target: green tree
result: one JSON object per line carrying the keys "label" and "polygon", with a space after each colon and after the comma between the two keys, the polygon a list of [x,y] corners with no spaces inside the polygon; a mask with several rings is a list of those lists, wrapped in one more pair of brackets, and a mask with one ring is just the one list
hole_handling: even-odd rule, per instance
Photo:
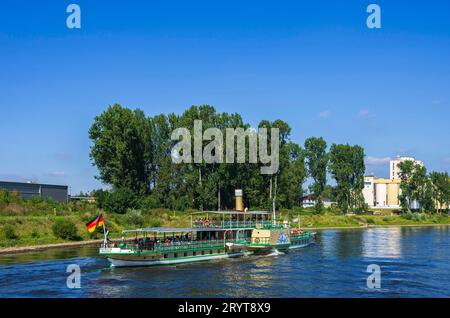
{"label": "green tree", "polygon": [[136,193],[144,194],[149,192],[149,188],[151,153],[150,148],[151,144],[150,127],[144,113],[138,109],[134,111],[116,104],[111,106],[102,114],[96,117],[89,131],[89,136],[92,141],[90,156],[93,163],[97,168],[99,172],[98,178],[105,183],[110,184],[117,188],[127,188],[131,189]]}
{"label": "green tree", "polygon": [[298,145],[292,142],[288,142],[285,147],[283,147],[280,155],[281,159],[281,165],[282,169],[279,178],[279,201],[282,207],[290,209],[291,208],[300,206],[303,195],[303,187],[302,187],[307,175],[305,164],[304,150]]}
{"label": "green tree", "polygon": [[[191,133],[191,145],[194,145],[194,120],[202,120],[202,133],[207,129],[213,127],[220,129],[225,139],[227,128],[242,128],[247,131],[250,127],[239,114],[218,113],[214,107],[208,105],[192,106],[180,115],[172,114],[162,114],[147,118],[142,111],[128,109],[116,104],[110,107],[95,119],[89,133],[92,143],[90,156],[99,173],[98,179],[112,186],[113,192],[97,191],[95,195],[99,207],[108,211],[123,213],[129,208],[139,207],[143,209],[162,207],[172,209],[225,209],[234,207],[234,190],[241,187],[244,191],[244,205],[249,208],[271,208],[274,202],[281,207],[291,207],[298,205],[303,193],[302,185],[306,176],[305,159],[305,152],[297,145],[289,140],[291,129],[287,123],[279,119],[272,121],[262,120],[257,128],[278,128],[280,133],[279,166],[278,172],[273,175],[264,175],[260,174],[261,163],[249,163],[249,139],[247,135],[245,145],[246,163],[208,163],[204,161],[180,164],[175,164],[172,159],[172,148],[178,141],[171,140],[171,134],[177,128],[185,128]],[[203,149],[212,141],[202,141],[201,145]],[[268,152],[272,152],[269,133]],[[226,147],[222,148],[224,160]]]}
{"label": "green tree", "polygon": [[337,193],[336,188],[330,185],[326,185],[322,194],[323,196],[328,198],[332,201],[336,201]]}
{"label": "green tree", "polygon": [[431,212],[434,210],[433,193],[433,189],[431,181],[429,178],[425,167],[417,164],[414,170],[411,178],[409,181],[412,186],[414,190],[413,194],[413,198],[417,200],[421,212]]}
{"label": "green tree", "polygon": [[123,214],[128,210],[126,209],[132,209],[138,207],[138,200],[134,192],[127,188],[121,188],[107,194],[105,200],[103,204],[103,209],[109,212]]}
{"label": "green tree", "polygon": [[433,189],[433,197],[436,204],[437,212],[441,212],[449,207],[450,203],[450,178],[448,172],[430,172],[430,178]]}
{"label": "green tree", "polygon": [[311,137],[305,140],[305,155],[307,162],[308,174],[314,180],[310,187],[310,191],[312,192],[312,197],[316,202],[315,208],[319,212],[323,209],[323,204],[321,198],[326,185],[326,179],[327,167],[329,159],[326,149],[327,149],[327,144],[325,140],[321,137],[319,138],[315,137]]}
{"label": "green tree", "polygon": [[336,187],[336,198],[339,206],[343,212],[348,212],[350,209],[357,212],[365,209],[364,198],[363,200],[362,191],[364,187],[364,174],[365,170],[364,157],[364,150],[362,147],[355,145],[356,146],[337,144],[333,144],[330,149],[330,171],[337,184]]}
{"label": "green tree", "polygon": [[414,195],[415,191],[414,186],[411,182],[411,180],[415,167],[415,162],[408,160],[401,162],[398,165],[399,172],[399,176],[401,180],[400,187],[401,193],[399,197],[401,208],[405,211],[411,212],[411,206],[414,199]]}

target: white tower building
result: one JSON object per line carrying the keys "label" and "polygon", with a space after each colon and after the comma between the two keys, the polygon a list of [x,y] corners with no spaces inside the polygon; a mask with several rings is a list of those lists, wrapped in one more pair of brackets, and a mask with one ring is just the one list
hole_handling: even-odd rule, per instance
{"label": "white tower building", "polygon": [[398,164],[401,162],[408,161],[412,161],[419,165],[423,166],[423,161],[419,160],[417,160],[413,157],[406,157],[396,156],[398,157],[394,160],[391,160],[390,163],[390,179],[399,179],[399,171]]}

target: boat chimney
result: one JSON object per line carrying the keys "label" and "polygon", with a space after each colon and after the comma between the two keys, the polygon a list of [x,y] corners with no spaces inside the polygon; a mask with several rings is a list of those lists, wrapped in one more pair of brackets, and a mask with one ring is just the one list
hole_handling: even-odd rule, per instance
{"label": "boat chimney", "polygon": [[243,190],[241,189],[236,189],[235,192],[235,210],[238,211],[242,211],[244,210],[243,201]]}

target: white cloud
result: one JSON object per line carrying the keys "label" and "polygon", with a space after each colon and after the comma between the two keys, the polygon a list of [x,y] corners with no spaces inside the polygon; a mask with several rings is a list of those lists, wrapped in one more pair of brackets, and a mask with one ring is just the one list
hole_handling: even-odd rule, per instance
{"label": "white cloud", "polygon": [[370,110],[366,109],[363,109],[359,111],[358,114],[359,117],[370,118],[371,118],[375,117],[375,113],[374,115]]}
{"label": "white cloud", "polygon": [[59,178],[67,176],[65,175],[67,174],[63,171],[53,171],[55,172],[51,172],[47,174],[51,177],[55,177]]}
{"label": "white cloud", "polygon": [[441,103],[441,100],[433,100],[432,103],[432,105],[438,106],[441,105],[442,101]]}
{"label": "white cloud", "polygon": [[327,111],[323,111],[319,113],[319,117],[322,118],[326,118],[330,117],[331,113],[329,110],[325,110]]}
{"label": "white cloud", "polygon": [[377,158],[378,157],[368,156],[366,159],[366,163],[369,165],[377,166],[378,165],[384,165],[389,164],[389,163],[392,159],[391,157]]}

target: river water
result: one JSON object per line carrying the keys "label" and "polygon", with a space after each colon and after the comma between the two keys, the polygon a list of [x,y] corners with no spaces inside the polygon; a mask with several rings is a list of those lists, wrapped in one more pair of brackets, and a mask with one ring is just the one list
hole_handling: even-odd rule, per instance
{"label": "river water", "polygon": [[[110,268],[107,261],[96,256],[96,247],[56,249],[40,252],[0,256],[0,297],[450,297],[450,227],[388,228],[320,231],[316,244],[287,254],[262,257],[251,256],[238,259],[230,259],[171,267],[135,268]],[[78,264],[81,270],[81,285],[79,289],[68,288],[66,282],[69,275],[66,270],[70,264]],[[380,288],[368,288],[367,281],[370,274],[367,269],[372,263],[380,267]]]}

